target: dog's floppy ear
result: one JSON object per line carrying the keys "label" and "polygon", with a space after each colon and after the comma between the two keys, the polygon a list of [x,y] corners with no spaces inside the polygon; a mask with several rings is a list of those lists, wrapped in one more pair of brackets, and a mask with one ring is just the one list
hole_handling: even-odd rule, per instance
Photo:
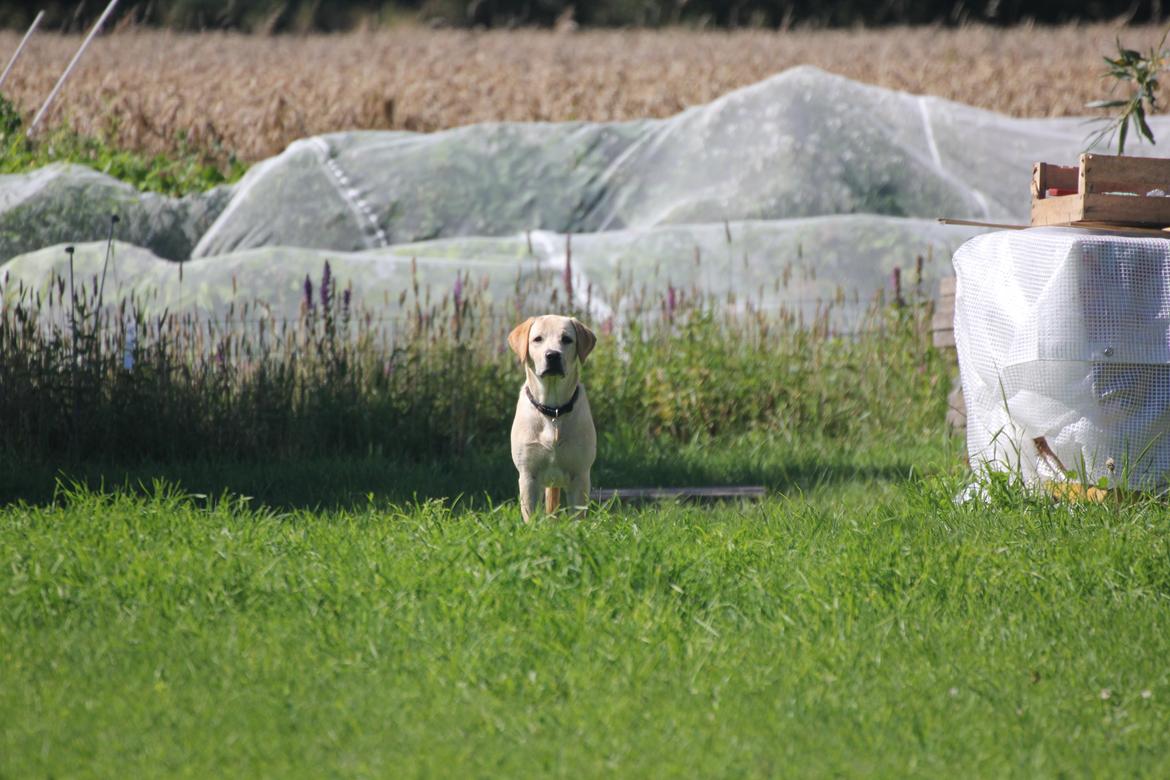
{"label": "dog's floppy ear", "polygon": [[510,333],[508,337],[508,343],[513,352],[515,352],[522,364],[526,364],[528,357],[529,332],[536,317],[531,317],[526,320],[515,327]]}
{"label": "dog's floppy ear", "polygon": [[571,319],[575,329],[577,341],[577,352],[580,360],[583,364],[593,349],[596,343],[596,336],[588,327],[575,318]]}

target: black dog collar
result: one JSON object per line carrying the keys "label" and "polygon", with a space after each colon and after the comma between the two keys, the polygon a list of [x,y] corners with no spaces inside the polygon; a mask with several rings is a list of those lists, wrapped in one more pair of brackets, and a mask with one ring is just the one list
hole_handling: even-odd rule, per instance
{"label": "black dog collar", "polygon": [[536,409],[549,418],[556,419],[571,412],[578,398],[580,390],[580,385],[578,385],[569,401],[562,405],[558,406],[550,406],[539,403],[533,396],[529,388],[526,383],[525,390],[528,399]]}

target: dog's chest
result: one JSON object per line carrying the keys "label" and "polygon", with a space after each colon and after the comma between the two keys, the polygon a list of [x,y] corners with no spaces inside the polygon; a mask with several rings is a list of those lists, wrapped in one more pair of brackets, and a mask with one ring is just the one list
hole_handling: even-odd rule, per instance
{"label": "dog's chest", "polygon": [[560,441],[562,431],[562,427],[559,420],[554,419],[544,421],[538,436],[538,443],[545,449],[550,450],[555,460],[557,446]]}
{"label": "dog's chest", "polygon": [[544,471],[560,471],[565,469],[567,465],[565,461],[569,454],[568,448],[564,446],[564,436],[563,424],[557,420],[543,420],[536,438],[535,456],[534,460]]}
{"label": "dog's chest", "polygon": [[570,446],[569,440],[572,436],[566,436],[565,421],[544,419],[534,440],[527,448],[526,460],[533,472],[538,473],[544,480],[561,481],[566,479],[581,468],[580,446]]}

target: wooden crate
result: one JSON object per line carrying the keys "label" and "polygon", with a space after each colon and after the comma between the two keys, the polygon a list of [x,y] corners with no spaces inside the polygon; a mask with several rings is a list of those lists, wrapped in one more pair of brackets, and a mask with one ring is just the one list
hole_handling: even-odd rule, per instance
{"label": "wooden crate", "polygon": [[1031,225],[1078,225],[1088,227],[1100,225],[1134,226],[1164,228],[1170,225],[1170,197],[1146,195],[1152,190],[1162,190],[1170,195],[1170,159],[1133,157],[1082,153],[1078,166],[1062,166],[1040,162],[1033,166]]}

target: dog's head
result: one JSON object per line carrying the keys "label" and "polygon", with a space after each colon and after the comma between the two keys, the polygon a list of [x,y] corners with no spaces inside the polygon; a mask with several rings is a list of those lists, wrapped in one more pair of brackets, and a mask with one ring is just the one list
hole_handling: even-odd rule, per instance
{"label": "dog's head", "polygon": [[539,378],[552,377],[563,377],[576,372],[577,360],[583,363],[591,352],[596,342],[595,334],[576,318],[553,315],[547,315],[528,319],[514,328],[508,338],[509,345],[523,364]]}

